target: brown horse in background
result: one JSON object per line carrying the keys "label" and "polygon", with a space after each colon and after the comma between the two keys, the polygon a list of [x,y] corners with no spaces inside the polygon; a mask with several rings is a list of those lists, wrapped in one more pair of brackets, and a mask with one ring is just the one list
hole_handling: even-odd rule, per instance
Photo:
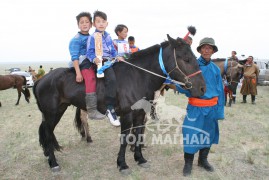
{"label": "brown horse in background", "polygon": [[[30,96],[30,92],[28,88],[27,87],[26,78],[24,76],[16,75],[0,75],[0,90],[4,90],[14,87],[12,88],[16,88],[18,92],[18,99],[16,104],[14,105],[18,105],[19,104],[20,96],[21,98],[21,93],[23,93],[25,97],[25,100],[29,103]],[[25,89],[23,89],[23,86],[25,86]],[[0,105],[1,107],[1,102]]]}
{"label": "brown horse in background", "polygon": [[243,71],[243,65],[232,59],[219,58],[217,59],[213,59],[212,61],[220,68],[222,77],[223,77],[224,83],[225,101],[225,105],[226,105],[228,101],[228,107],[231,107],[232,102],[235,97],[236,93],[236,89],[241,77],[242,77]]}

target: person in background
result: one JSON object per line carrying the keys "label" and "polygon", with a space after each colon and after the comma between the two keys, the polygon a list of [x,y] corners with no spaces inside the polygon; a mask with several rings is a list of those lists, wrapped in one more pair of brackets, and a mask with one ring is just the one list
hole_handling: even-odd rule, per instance
{"label": "person in background", "polygon": [[[231,82],[233,83],[232,90],[233,94],[232,97],[233,95],[232,100],[233,104],[235,104],[236,100],[236,93],[237,87],[239,82]],[[238,64],[239,61],[237,55],[236,57],[237,52],[236,51],[232,51],[231,54],[231,55],[230,59],[237,62]]]}
{"label": "person in background", "polygon": [[133,36],[129,36],[128,39],[129,46],[130,48],[130,52],[132,53],[136,52],[140,50],[136,45],[135,47],[135,38]]}
{"label": "person in background", "polygon": [[239,62],[237,55],[236,57],[237,52],[236,51],[232,51],[231,54],[231,55],[230,59],[235,60],[233,61]]}
{"label": "person in background", "polygon": [[[76,82],[79,83],[83,83],[84,80],[85,88],[85,94],[86,106],[89,118],[95,120],[104,119],[105,115],[101,114],[97,109],[96,81],[94,64],[92,63],[86,58],[87,42],[89,35],[89,31],[92,26],[92,18],[90,13],[86,12],[82,12],[76,16],[77,24],[80,31],[72,38],[69,44],[69,50],[71,58],[69,65],[70,68],[75,70],[76,74]],[[84,113],[84,111],[81,112]]]}
{"label": "person in background", "polygon": [[128,28],[127,26],[123,24],[120,24],[116,26],[115,30],[116,36],[117,34],[118,39],[114,39],[113,42],[115,49],[116,49],[119,56],[124,56],[126,54],[130,53],[130,50],[128,42],[125,39],[127,38],[128,32]]}
{"label": "person in background", "polygon": [[[115,126],[120,126],[120,122],[117,116],[115,109],[116,101],[117,85],[116,76],[114,71],[112,67],[113,64],[111,60],[115,58],[119,61],[123,61],[124,59],[122,57],[118,56],[117,52],[115,48],[111,37],[110,34],[105,31],[108,25],[107,19],[107,15],[103,12],[98,10],[94,12],[93,24],[96,29],[94,33],[89,37],[87,47],[88,45],[87,56],[88,58],[91,62],[96,64],[96,65],[105,61],[108,65],[105,67],[109,67],[104,70],[105,86],[105,95],[107,110],[107,116],[109,119],[111,124]],[[103,55],[102,60],[100,59],[96,56],[95,49],[95,33],[101,33],[102,35],[102,45]]]}
{"label": "person in background", "polygon": [[42,78],[45,74],[45,72],[42,65],[41,64],[38,70],[38,74],[37,72],[36,77],[38,79]]}
{"label": "person in background", "polygon": [[30,74],[33,70],[30,65],[28,68],[28,72],[30,72]]}
{"label": "person in background", "polygon": [[207,159],[212,144],[218,144],[219,140],[219,131],[218,120],[224,119],[224,93],[222,79],[220,70],[218,66],[214,64],[211,60],[211,56],[218,51],[218,49],[213,38],[206,37],[201,40],[197,49],[197,50],[201,55],[197,60],[201,70],[206,83],[206,91],[204,95],[200,97],[192,97],[189,90],[187,90],[180,86],[176,85],[178,91],[186,95],[189,99],[187,107],[187,114],[185,117],[182,128],[183,137],[184,155],[185,164],[183,170],[183,175],[188,176],[191,174],[194,156],[199,150],[198,165],[207,171],[211,172],[215,170],[212,165],[210,165]]}
{"label": "person in background", "polygon": [[257,94],[257,78],[259,75],[259,69],[257,65],[253,63],[253,56],[249,56],[244,66],[244,70],[242,86],[240,92],[243,96],[243,101],[240,103],[247,103],[246,99],[247,97],[247,95],[251,94],[251,100],[253,105],[255,105],[255,97]]}

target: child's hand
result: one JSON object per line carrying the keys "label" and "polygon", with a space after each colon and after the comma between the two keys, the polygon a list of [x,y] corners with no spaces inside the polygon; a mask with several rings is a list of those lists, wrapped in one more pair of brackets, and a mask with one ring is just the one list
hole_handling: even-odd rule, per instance
{"label": "child's hand", "polygon": [[102,62],[99,58],[96,57],[94,60],[94,63],[97,65]]}
{"label": "child's hand", "polygon": [[83,77],[81,73],[77,73],[76,78],[76,82],[81,83],[83,81]]}
{"label": "child's hand", "polygon": [[118,57],[117,58],[117,59],[119,62],[124,61],[124,58],[120,56]]}

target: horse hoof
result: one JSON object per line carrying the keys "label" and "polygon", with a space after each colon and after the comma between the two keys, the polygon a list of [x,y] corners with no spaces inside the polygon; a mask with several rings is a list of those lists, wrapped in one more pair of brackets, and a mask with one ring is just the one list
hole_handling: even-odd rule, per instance
{"label": "horse hoof", "polygon": [[130,175],[132,172],[129,168],[127,169],[120,170],[120,173],[123,175]]}
{"label": "horse hoof", "polygon": [[92,143],[93,142],[91,138],[89,137],[86,139],[87,143]]}
{"label": "horse hoof", "polygon": [[56,166],[51,168],[52,172],[55,172],[53,173],[58,172],[61,170],[60,166]]}
{"label": "horse hoof", "polygon": [[146,163],[137,164],[141,167],[144,168],[150,168],[150,164],[146,162]]}

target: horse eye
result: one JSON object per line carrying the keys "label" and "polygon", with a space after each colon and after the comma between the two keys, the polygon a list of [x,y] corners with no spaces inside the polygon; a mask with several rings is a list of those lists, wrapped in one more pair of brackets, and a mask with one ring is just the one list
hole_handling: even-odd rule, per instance
{"label": "horse eye", "polygon": [[191,60],[188,58],[184,58],[185,63],[186,62],[189,62]]}

